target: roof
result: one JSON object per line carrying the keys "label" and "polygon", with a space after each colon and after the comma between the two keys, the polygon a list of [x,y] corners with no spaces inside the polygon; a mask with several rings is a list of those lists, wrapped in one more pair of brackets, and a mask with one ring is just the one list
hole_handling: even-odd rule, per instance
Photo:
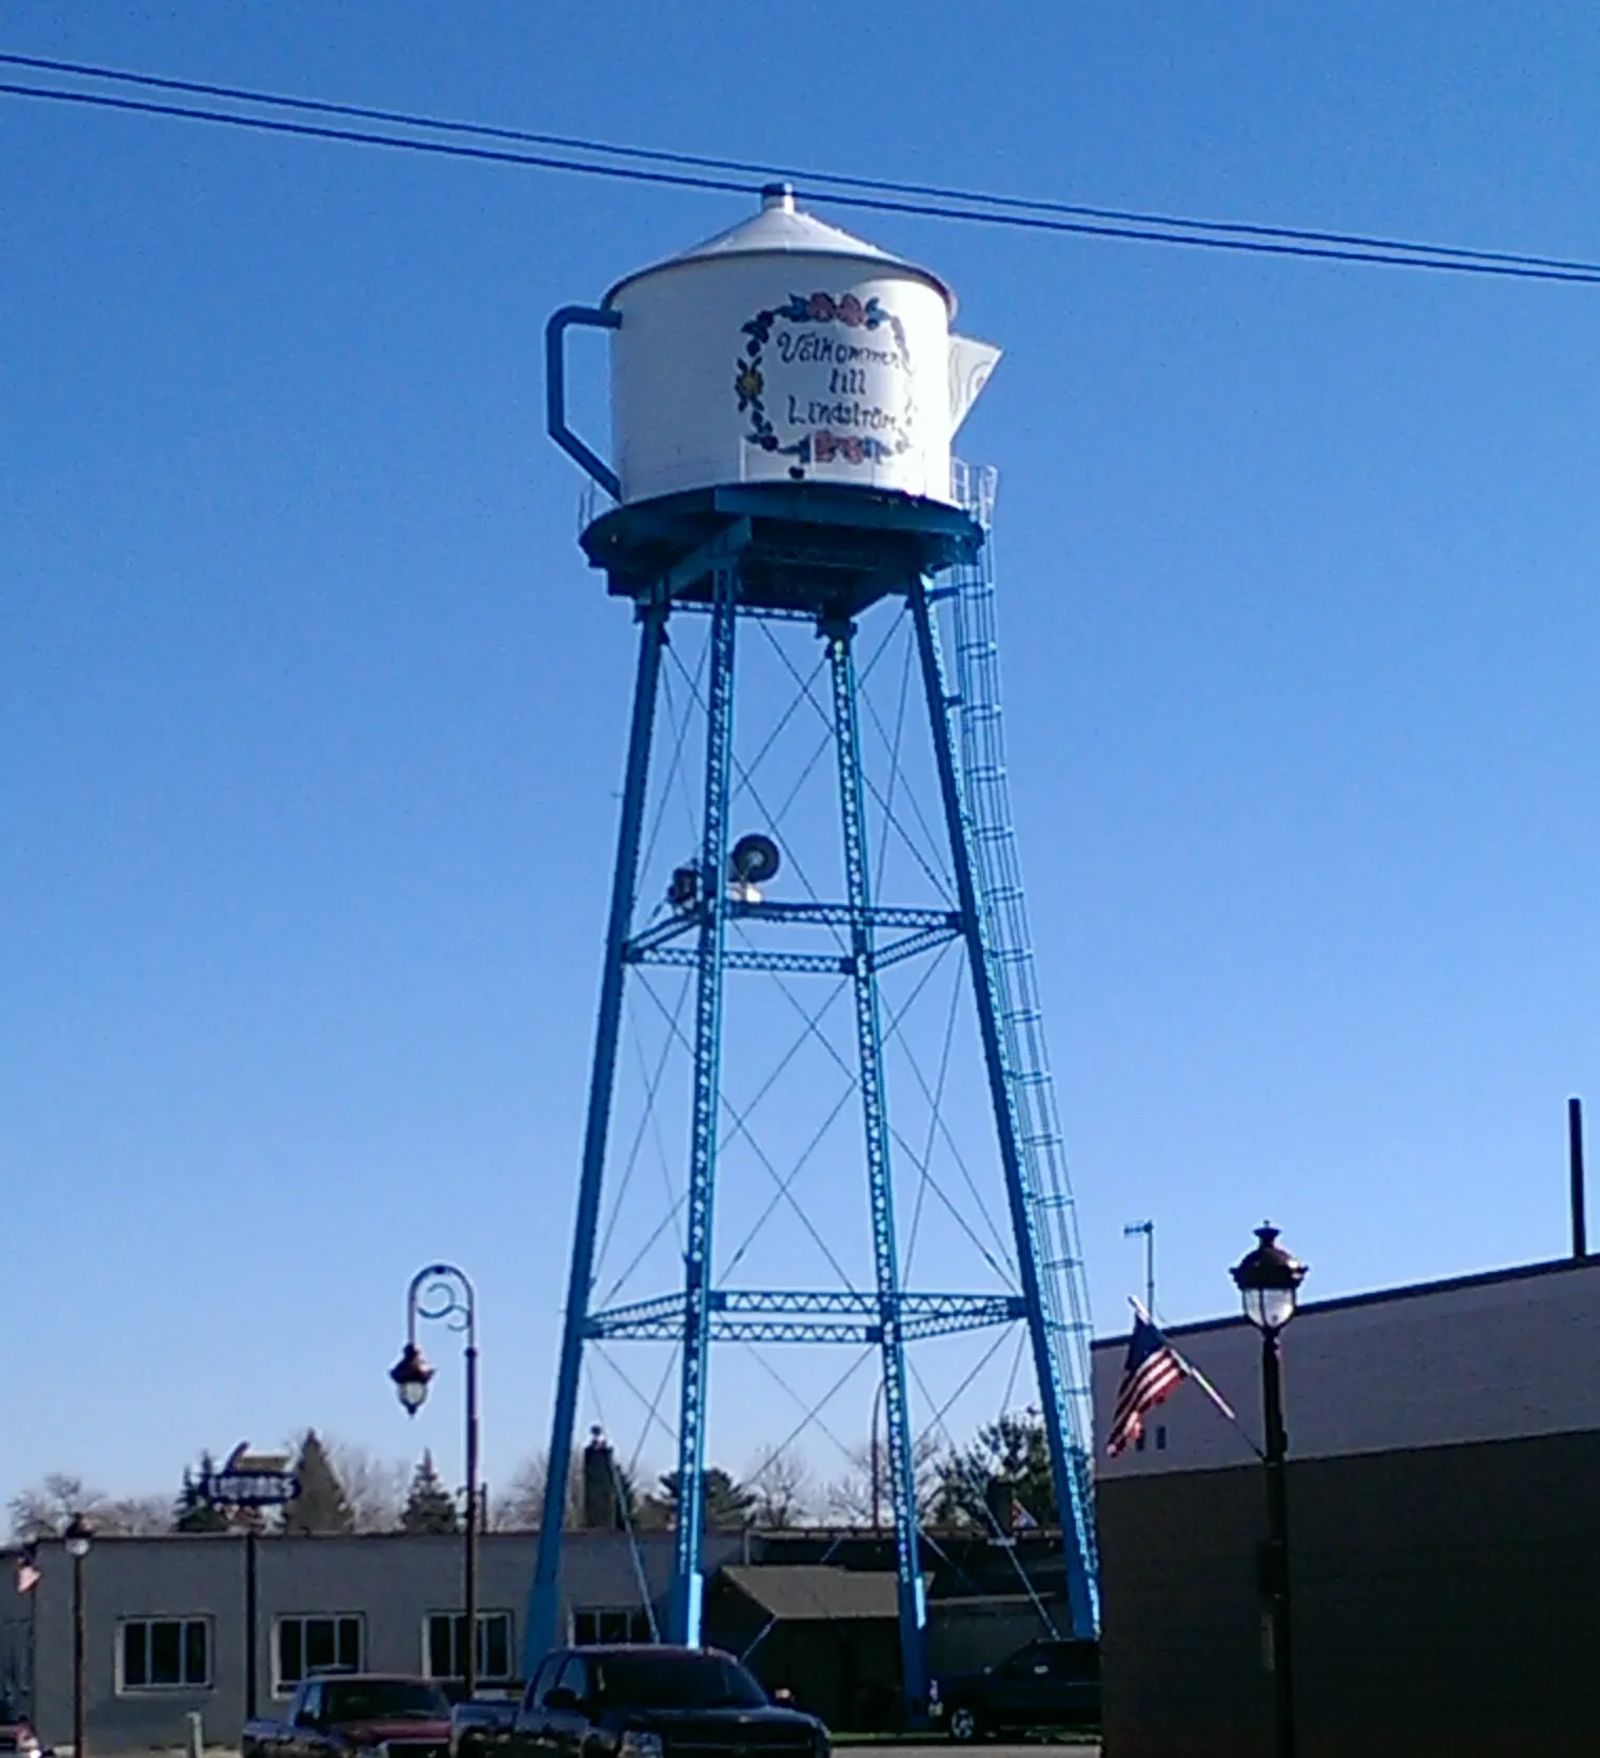
{"label": "roof", "polygon": [[[1568,1257],[1436,1280],[1299,1303],[1296,1314],[1300,1317],[1368,1306],[1584,1270],[1600,1270],[1600,1256],[1592,1254],[1582,1258]],[[1162,1333],[1169,1337],[1181,1337],[1241,1327],[1250,1323],[1240,1313],[1225,1317],[1177,1324],[1161,1324]],[[1095,1339],[1092,1346],[1095,1351],[1127,1348],[1127,1333]]]}
{"label": "roof", "polygon": [[952,317],[957,304],[951,290],[932,272],[796,208],[793,191],[788,185],[770,185],[762,191],[760,212],[666,260],[629,273],[610,288],[601,304],[609,306],[619,291],[636,279],[668,267],[730,256],[774,255],[825,256],[863,259],[925,280],[943,296]]}
{"label": "roof", "polygon": [[589,1658],[600,1658],[641,1654],[647,1654],[653,1657],[716,1654],[722,1650],[656,1642],[634,1642],[628,1643],[588,1644],[572,1645]]}
{"label": "roof", "polygon": [[895,1619],[898,1609],[896,1576],[890,1571],[859,1571],[823,1565],[767,1565],[756,1566],[724,1565],[720,1573],[742,1593],[777,1619],[793,1621],[825,1621],[843,1619]]}
{"label": "roof", "polygon": [[417,1675],[394,1670],[361,1670],[330,1665],[323,1667],[313,1667],[304,1676],[305,1680],[330,1683],[364,1684],[379,1683],[425,1684],[437,1681],[420,1679]]}

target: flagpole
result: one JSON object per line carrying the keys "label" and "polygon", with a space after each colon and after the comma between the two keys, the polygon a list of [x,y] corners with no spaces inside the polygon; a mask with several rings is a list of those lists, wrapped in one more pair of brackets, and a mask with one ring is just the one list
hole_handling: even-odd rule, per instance
{"label": "flagpole", "polygon": [[1234,1427],[1257,1458],[1265,1460],[1266,1454],[1244,1427],[1233,1407],[1224,1399],[1211,1382],[1191,1361],[1174,1347],[1149,1310],[1134,1297],[1128,1296],[1128,1301],[1136,1316],[1156,1330],[1188,1376],[1216,1408]]}

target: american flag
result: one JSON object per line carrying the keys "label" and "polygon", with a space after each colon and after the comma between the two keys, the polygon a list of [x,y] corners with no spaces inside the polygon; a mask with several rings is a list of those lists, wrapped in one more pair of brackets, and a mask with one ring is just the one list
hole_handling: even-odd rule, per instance
{"label": "american flag", "polygon": [[1158,1328],[1141,1313],[1136,1313],[1124,1370],[1107,1439],[1107,1454],[1116,1456],[1141,1435],[1144,1415],[1167,1398],[1188,1373],[1188,1368]]}
{"label": "american flag", "polygon": [[18,1555],[16,1567],[16,1593],[21,1594],[29,1593],[37,1587],[41,1578],[41,1573],[36,1560],[36,1554],[32,1547],[28,1547]]}

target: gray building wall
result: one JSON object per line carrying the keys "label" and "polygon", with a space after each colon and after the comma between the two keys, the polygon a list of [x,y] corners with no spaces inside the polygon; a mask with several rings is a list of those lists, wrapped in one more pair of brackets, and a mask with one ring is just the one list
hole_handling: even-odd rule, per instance
{"label": "gray building wall", "polygon": [[[1289,1490],[1297,1720],[1301,1758],[1412,1758],[1436,1752],[1454,1758],[1570,1758],[1600,1750],[1600,1706],[1593,1689],[1594,1651],[1600,1627],[1600,1435],[1587,1434],[1307,1461],[1290,1467]],[[1099,1498],[1104,1574],[1105,1758],[1271,1758],[1273,1708],[1255,1560],[1264,1520],[1260,1470],[1240,1469],[1111,1482]]]}
{"label": "gray building wall", "polygon": [[[1293,1456],[1304,1459],[1600,1430],[1600,1377],[1591,1368],[1600,1355],[1600,1255],[1304,1306],[1284,1338],[1287,1423]],[[1183,1387],[1149,1419],[1164,1432],[1164,1445],[1096,1461],[1101,1482],[1187,1470],[1224,1469],[1246,1463],[1261,1439],[1259,1336],[1240,1316],[1201,1324],[1168,1326],[1168,1336],[1236,1409],[1243,1435],[1193,1386]],[[1108,1430],[1126,1350],[1126,1337],[1094,1345],[1093,1373],[1097,1434]]]}
{"label": "gray building wall", "polygon": [[16,1571],[20,1553],[14,1549],[0,1550],[0,1697],[16,1705],[26,1706],[31,1701],[32,1679],[32,1597],[16,1591]]}
{"label": "gray building wall", "polygon": [[[88,1745],[97,1757],[182,1744],[188,1711],[200,1711],[209,1743],[234,1744],[246,1713],[245,1540],[231,1534],[97,1540],[85,1562]],[[426,1667],[425,1625],[428,1614],[460,1609],[462,1540],[453,1537],[373,1536],[260,1539],[258,1546],[257,1680],[259,1714],[276,1714],[288,1695],[274,1696],[275,1630],[282,1616],[356,1614],[362,1619],[364,1667],[415,1674]],[[665,1597],[671,1572],[671,1535],[640,1534],[637,1553],[624,1533],[568,1533],[564,1546],[563,1615],[569,1627],[575,1610],[633,1610],[643,1603],[638,1571],[642,1566],[649,1598],[659,1607]],[[70,1743],[72,1727],[72,1565],[57,1542],[38,1547],[42,1579],[30,1598],[35,1669],[33,1712],[44,1743]],[[211,1678],[206,1688],[130,1688],[121,1677],[119,1631],[128,1618],[209,1619]],[[479,1609],[511,1614],[513,1670],[518,1670],[537,1534],[485,1534],[480,1543]],[[707,1534],[706,1565],[709,1572],[742,1554],[739,1536]]]}
{"label": "gray building wall", "polygon": [[[1457,1758],[1561,1757],[1600,1750],[1600,1705],[1591,1686],[1600,1600],[1600,1261],[1563,1263],[1306,1308],[1284,1337],[1291,1458],[1288,1487],[1297,1718],[1301,1758],[1409,1758],[1436,1751]],[[1106,1758],[1267,1758],[1272,1751],[1272,1698],[1256,1558],[1265,1530],[1263,1475],[1243,1439],[1190,1384],[1149,1416],[1152,1444],[1104,1465],[1097,1492],[1102,1567]],[[1250,1436],[1258,1436],[1259,1337],[1239,1320],[1168,1332],[1237,1407]],[[1103,1434],[1126,1344],[1096,1346],[1096,1399]]]}

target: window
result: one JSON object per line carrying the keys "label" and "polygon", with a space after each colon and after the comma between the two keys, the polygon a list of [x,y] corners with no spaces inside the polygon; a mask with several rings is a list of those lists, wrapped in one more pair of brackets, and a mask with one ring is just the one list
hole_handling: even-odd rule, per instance
{"label": "window", "polygon": [[119,1625],[119,1692],[176,1689],[209,1689],[211,1685],[210,1620],[206,1618],[132,1619]]}
{"label": "window", "polygon": [[1018,1678],[1028,1677],[1032,1675],[1034,1667],[1040,1658],[1037,1649],[1030,1647],[1017,1652],[1005,1662],[1002,1671],[1007,1676]]}
{"label": "window", "polygon": [[546,1657],[530,1682],[524,1696],[524,1707],[529,1709],[542,1706],[545,1692],[554,1684],[562,1658],[558,1653]]}
{"label": "window", "polygon": [[652,1647],[629,1652],[596,1657],[597,1699],[622,1705],[649,1704],[652,1709],[753,1708],[765,1706],[768,1700],[760,1685],[741,1663],[722,1653],[664,1653]]}
{"label": "window", "polygon": [[274,1648],[274,1695],[288,1696],[299,1682],[311,1674],[333,1667],[359,1671],[362,1665],[363,1618],[358,1614],[284,1616],[277,1620]]}
{"label": "window", "polygon": [[577,1608],[573,1614],[573,1642],[575,1646],[624,1643],[650,1643],[653,1639],[648,1612],[642,1607],[627,1608]]}
{"label": "window", "polygon": [[590,1692],[589,1663],[580,1655],[569,1655],[566,1660],[557,1679],[555,1688],[569,1691],[576,1703],[583,1704],[589,1700]]}
{"label": "window", "polygon": [[399,1677],[329,1678],[321,1683],[324,1718],[331,1724],[377,1721],[447,1720],[451,1711],[445,1694],[432,1683]]}
{"label": "window", "polygon": [[[466,1622],[464,1614],[436,1612],[427,1616],[424,1633],[426,1675],[435,1679],[458,1679],[466,1677]],[[478,1613],[478,1678],[483,1681],[505,1680],[511,1678],[512,1616],[507,1610]]]}

